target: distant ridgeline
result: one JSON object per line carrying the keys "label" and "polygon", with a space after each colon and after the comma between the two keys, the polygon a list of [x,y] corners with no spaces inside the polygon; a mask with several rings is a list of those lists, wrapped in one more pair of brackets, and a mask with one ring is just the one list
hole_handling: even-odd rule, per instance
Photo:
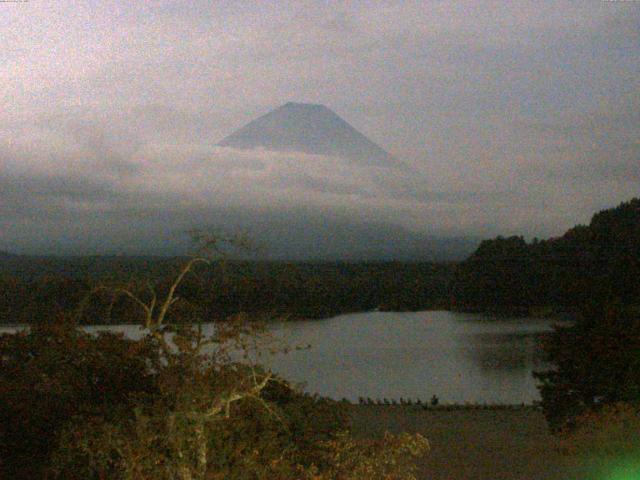
{"label": "distant ridgeline", "polygon": [[[283,317],[298,318],[321,318],[349,312],[377,309],[386,310],[415,310],[447,307],[448,289],[454,269],[454,264],[383,262],[358,263],[332,262],[305,263],[229,261],[201,269],[182,283],[177,293],[180,298],[174,309],[175,320],[184,321],[199,320],[212,321],[242,312],[259,319]],[[159,292],[165,291],[185,258],[139,257],[45,257],[11,256],[0,260],[0,323],[29,323],[41,321],[77,310],[77,306],[95,286],[130,284],[130,288],[143,298],[149,295],[147,280]],[[122,295],[114,303],[112,295],[102,292],[92,297],[80,321],[87,324],[122,323],[138,323],[140,318],[140,307]]]}
{"label": "distant ridgeline", "polygon": [[484,241],[472,256],[460,264],[456,271],[451,287],[452,308],[474,311],[500,310],[528,312],[539,307],[557,307],[570,309],[584,304],[617,301],[627,304],[640,304],[640,199],[635,198],[612,209],[602,211],[594,215],[589,226],[576,226],[558,238],[528,243],[521,237],[498,238]]}
{"label": "distant ridgeline", "polygon": [[[181,285],[175,310],[176,320],[188,321],[197,319],[214,320],[242,312],[258,317],[320,318],[344,313],[376,309],[389,310],[453,309],[472,311],[490,311],[527,314],[539,310],[571,309],[593,303],[603,305],[616,301],[628,304],[640,304],[640,199],[635,199],[596,214],[589,225],[573,227],[561,237],[528,243],[520,236],[482,241],[475,253],[462,263],[360,262],[266,262],[244,261],[217,263],[189,278]],[[93,257],[32,257],[0,253],[0,323],[32,323],[73,311],[90,290],[100,284],[121,285],[130,281],[130,288],[143,297],[148,294],[148,281],[159,293],[166,289],[184,258],[103,256]],[[81,320],[85,323],[136,323],[140,317],[139,306],[122,296],[114,302],[110,295],[103,293],[94,296]]]}

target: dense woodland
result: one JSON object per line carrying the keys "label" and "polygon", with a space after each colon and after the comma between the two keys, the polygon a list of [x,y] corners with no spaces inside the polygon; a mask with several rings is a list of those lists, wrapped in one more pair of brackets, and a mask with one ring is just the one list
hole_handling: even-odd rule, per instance
{"label": "dense woodland", "polygon": [[575,226],[559,238],[526,242],[523,237],[504,237],[483,241],[474,254],[458,266],[451,287],[452,308],[479,311],[495,310],[527,313],[533,309],[544,307],[572,311],[586,304],[603,304],[614,300],[626,304],[640,304],[640,199],[636,198],[615,208],[596,213],[588,226]]}
{"label": "dense woodland", "polygon": [[[448,286],[455,266],[447,264],[386,262],[382,263],[288,263],[225,261],[202,267],[180,285],[178,309],[196,311],[199,318],[217,320],[242,311],[259,317],[280,318],[320,318],[347,312],[374,310],[414,310],[447,307]],[[75,309],[92,289],[126,279],[132,279],[131,287],[143,296],[148,292],[148,282],[161,291],[166,287],[176,268],[185,259],[177,258],[94,257],[71,258],[36,257],[6,257],[2,262],[4,273],[0,278],[0,287],[5,293],[0,299],[0,323],[32,323],[36,319]],[[125,298],[118,298],[112,306],[113,296],[103,291],[92,296],[90,314],[84,315],[83,323],[133,323],[138,313],[136,305]]]}

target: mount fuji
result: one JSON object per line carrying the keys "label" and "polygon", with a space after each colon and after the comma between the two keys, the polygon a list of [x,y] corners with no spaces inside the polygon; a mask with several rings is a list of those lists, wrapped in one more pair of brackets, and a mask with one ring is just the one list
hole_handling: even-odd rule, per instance
{"label": "mount fuji", "polygon": [[294,152],[342,158],[357,166],[394,167],[400,166],[400,162],[357,130],[326,106],[315,104],[289,102],[254,120],[222,140],[218,145],[242,150],[259,149],[278,152]]}

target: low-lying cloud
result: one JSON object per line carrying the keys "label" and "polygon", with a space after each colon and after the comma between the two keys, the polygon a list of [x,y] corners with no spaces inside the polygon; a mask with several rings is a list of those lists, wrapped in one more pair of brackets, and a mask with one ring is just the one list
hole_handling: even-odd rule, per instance
{"label": "low-lying cloud", "polygon": [[[319,230],[333,222],[378,228],[386,235],[460,237],[522,232],[536,234],[533,226],[545,233],[549,223],[565,218],[585,200],[579,193],[601,197],[600,187],[616,182],[612,197],[627,183],[631,195],[638,173],[637,164],[630,160],[639,150],[625,132],[610,136],[609,144],[580,143],[589,135],[582,126],[581,135],[554,127],[528,126],[534,133],[541,153],[538,164],[523,156],[523,147],[508,165],[493,159],[481,148],[488,132],[476,132],[473,148],[478,147],[475,158],[460,171],[431,171],[410,166],[382,167],[356,165],[338,157],[260,150],[237,150],[204,143],[162,142],[130,136],[125,141],[115,133],[127,131],[120,126],[104,132],[94,125],[72,128],[3,130],[4,147],[0,152],[1,241],[5,247],[19,246],[26,251],[81,252],[144,251],[143,244],[153,238],[161,246],[175,241],[188,228],[215,226],[230,229],[253,229],[258,236],[269,236],[275,224],[292,235],[304,235],[305,222]],[[598,164],[598,155],[609,154],[629,148],[617,163]],[[577,192],[573,203],[561,202],[566,208],[558,207],[558,200],[572,194],[570,188]],[[491,142],[499,145],[503,132]],[[575,157],[575,148],[585,153]],[[150,247],[156,253],[162,249]]]}
{"label": "low-lying cloud", "polygon": [[[305,2],[254,3],[183,1],[82,3],[61,1],[0,4],[0,82],[0,249],[29,252],[86,253],[164,251],[192,226],[221,224],[230,228],[255,227],[256,234],[297,245],[300,252],[321,248],[336,253],[341,243],[353,251],[377,245],[412,244],[430,236],[558,235],[575,224],[587,222],[594,211],[616,204],[640,193],[640,101],[639,2],[599,2],[587,5],[564,2],[350,2],[339,5]],[[215,143],[249,121],[290,100],[325,104],[401,161],[407,168],[360,167],[336,158],[290,153],[220,149]]]}

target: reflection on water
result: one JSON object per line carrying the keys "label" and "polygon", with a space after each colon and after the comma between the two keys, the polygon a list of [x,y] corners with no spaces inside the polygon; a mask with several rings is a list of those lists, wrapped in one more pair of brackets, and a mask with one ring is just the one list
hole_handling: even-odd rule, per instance
{"label": "reflection on water", "polygon": [[500,333],[493,332],[487,333],[466,334],[464,341],[459,343],[465,354],[470,356],[482,369],[488,371],[497,370],[514,371],[527,369],[531,364],[535,370],[545,367],[541,346],[541,343],[548,334],[547,332],[518,332]]}
{"label": "reflection on water", "polygon": [[[551,321],[535,319],[507,319],[439,311],[406,313],[388,312],[371,312],[345,315],[326,320],[277,323],[270,327],[274,334],[291,345],[311,345],[311,349],[263,357],[271,368],[294,382],[303,382],[307,391],[336,399],[347,398],[355,401],[360,397],[376,399],[428,399],[435,394],[444,402],[529,403],[539,398],[532,371],[543,367],[540,354],[539,340],[550,330]],[[141,335],[138,326],[117,326],[113,327],[90,327],[91,331],[106,328],[123,332],[132,337]]]}

